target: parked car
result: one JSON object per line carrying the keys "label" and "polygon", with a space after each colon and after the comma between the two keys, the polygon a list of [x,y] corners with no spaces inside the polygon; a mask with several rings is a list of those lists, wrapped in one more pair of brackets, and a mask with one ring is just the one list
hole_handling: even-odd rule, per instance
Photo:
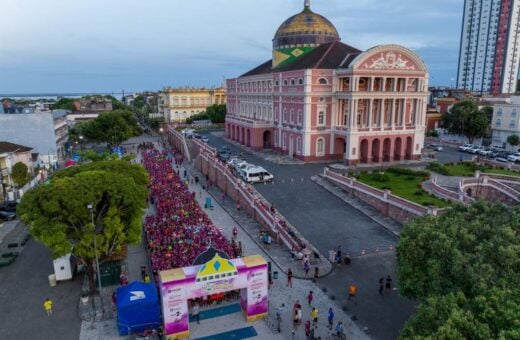
{"label": "parked car", "polygon": [[520,161],[520,152],[519,152],[512,154],[507,157],[507,160],[512,162],[516,162]]}
{"label": "parked car", "polygon": [[201,139],[201,135],[197,133],[193,133],[192,136],[197,139]]}
{"label": "parked car", "polygon": [[15,212],[16,212],[16,208],[18,203],[16,202],[7,202],[0,204],[0,211]]}
{"label": "parked car", "polygon": [[483,150],[485,148],[482,146],[474,146],[474,147],[467,150],[467,152],[471,153],[472,154],[477,154],[481,151],[479,150]]}
{"label": "parked car", "polygon": [[14,220],[16,217],[16,213],[12,212],[6,211],[1,210],[0,213],[0,220],[9,221]]}
{"label": "parked car", "polygon": [[219,150],[217,153],[217,157],[223,161],[226,162],[230,159],[231,155],[228,150]]}
{"label": "parked car", "polygon": [[479,154],[480,155],[485,156],[489,156],[492,152],[493,151],[489,148],[486,148],[482,149],[478,152]]}
{"label": "parked car", "polygon": [[256,183],[269,182],[273,180],[274,176],[267,171],[267,170],[262,167],[258,166],[254,166],[246,169],[242,171],[242,177],[245,182],[252,183]]}
{"label": "parked car", "polygon": [[209,142],[209,138],[206,136],[202,136],[201,139],[204,143],[208,143]]}
{"label": "parked car", "polygon": [[506,163],[509,161],[505,158],[499,157],[498,157],[494,159],[496,160],[494,161]]}
{"label": "parked car", "polygon": [[459,151],[465,152],[469,151],[467,150],[474,147],[474,145],[472,144],[464,144],[458,147]]}
{"label": "parked car", "polygon": [[438,144],[429,144],[428,147],[433,149],[434,150],[439,152],[443,151],[443,149],[442,145]]}

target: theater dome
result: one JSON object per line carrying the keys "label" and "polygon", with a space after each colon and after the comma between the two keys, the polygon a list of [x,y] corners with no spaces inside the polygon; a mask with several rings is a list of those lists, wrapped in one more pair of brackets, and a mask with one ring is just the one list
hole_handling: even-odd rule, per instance
{"label": "theater dome", "polygon": [[273,67],[299,57],[320,45],[341,40],[335,27],[329,20],[322,16],[311,11],[310,6],[310,0],[306,0],[303,11],[285,20],[277,30],[273,39]]}

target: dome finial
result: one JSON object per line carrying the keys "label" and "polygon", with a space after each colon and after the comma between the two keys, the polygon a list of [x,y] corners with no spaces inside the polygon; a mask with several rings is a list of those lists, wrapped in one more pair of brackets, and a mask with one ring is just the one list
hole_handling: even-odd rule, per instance
{"label": "dome finial", "polygon": [[309,9],[310,7],[310,0],[305,0],[304,3],[304,8]]}

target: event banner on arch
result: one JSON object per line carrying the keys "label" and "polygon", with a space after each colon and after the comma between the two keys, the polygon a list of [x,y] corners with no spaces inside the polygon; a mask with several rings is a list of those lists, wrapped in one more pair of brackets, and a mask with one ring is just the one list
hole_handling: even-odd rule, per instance
{"label": "event banner on arch", "polygon": [[162,306],[165,332],[169,339],[185,338],[189,337],[189,319],[188,300],[235,290],[241,290],[240,301],[241,308],[248,322],[262,318],[266,315],[268,307],[268,281],[267,274],[268,266],[265,260],[259,255],[229,260],[216,255],[213,259],[203,265],[180,268],[160,272]]}

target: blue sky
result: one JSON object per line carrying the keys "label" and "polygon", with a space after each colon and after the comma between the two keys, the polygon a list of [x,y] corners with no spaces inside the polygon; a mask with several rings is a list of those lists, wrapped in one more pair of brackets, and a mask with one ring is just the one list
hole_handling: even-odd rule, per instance
{"label": "blue sky", "polygon": [[[303,8],[303,0],[49,0],[1,0],[2,18],[0,22],[0,93],[69,92],[98,92],[156,90],[166,86],[209,86],[221,84],[223,78],[236,77],[271,57],[271,41],[276,30],[283,21]],[[430,83],[434,85],[450,85],[451,79],[456,78],[463,0],[311,0],[311,9],[325,16],[335,24],[344,42],[360,49],[366,49],[377,44],[396,43],[412,48],[422,56],[430,70]]]}

